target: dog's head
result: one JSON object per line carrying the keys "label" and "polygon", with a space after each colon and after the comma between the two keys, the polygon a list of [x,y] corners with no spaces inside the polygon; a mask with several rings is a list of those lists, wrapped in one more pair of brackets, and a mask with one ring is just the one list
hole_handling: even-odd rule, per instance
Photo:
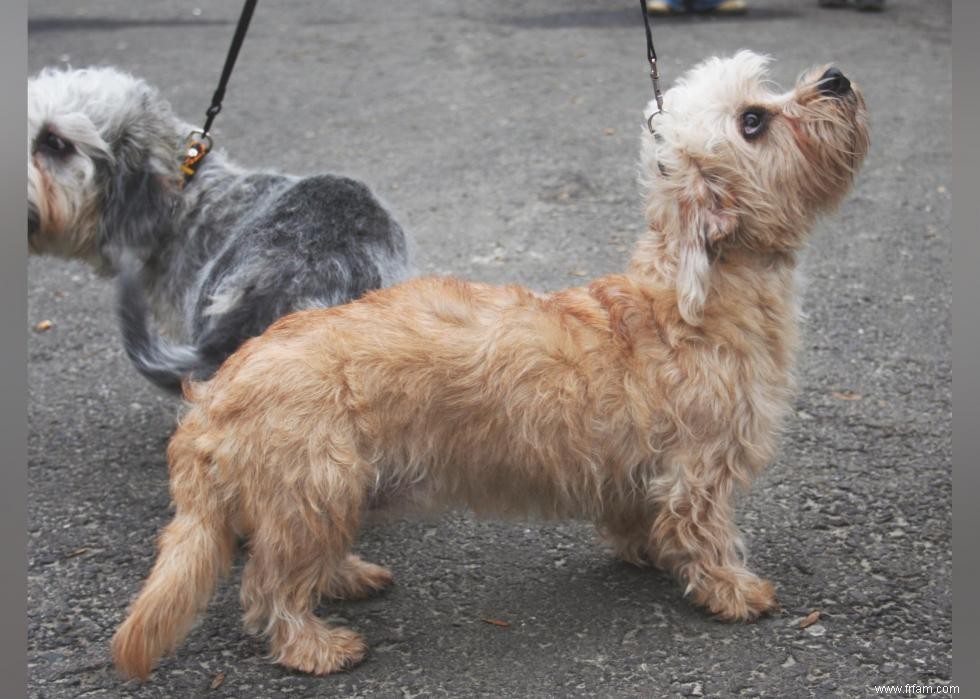
{"label": "dog's head", "polygon": [[154,229],[164,217],[178,169],[177,156],[181,133],[167,103],[146,83],[111,67],[76,70],[46,69],[28,81],[28,242],[30,251],[98,261],[107,236],[116,235],[137,241],[155,233]]}
{"label": "dog's head", "polygon": [[676,264],[676,278],[680,310],[687,322],[698,324],[714,260],[737,249],[758,253],[792,253],[801,247],[817,216],[833,210],[848,190],[869,146],[867,111],[859,89],[837,69],[827,65],[804,74],[791,92],[778,93],[767,79],[767,58],[744,50],[727,59],[713,58],[695,67],[664,95],[664,111],[651,118],[653,132],[643,131],[641,180],[646,192],[648,220]]}

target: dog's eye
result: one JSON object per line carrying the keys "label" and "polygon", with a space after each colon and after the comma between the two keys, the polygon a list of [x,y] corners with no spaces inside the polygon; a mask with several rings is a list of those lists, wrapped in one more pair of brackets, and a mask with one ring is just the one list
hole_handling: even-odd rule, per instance
{"label": "dog's eye", "polygon": [[63,157],[71,152],[72,148],[70,143],[52,131],[50,130],[41,135],[37,145],[38,149],[56,157]]}
{"label": "dog's eye", "polygon": [[767,124],[768,113],[761,109],[754,108],[744,111],[741,117],[741,126],[742,132],[745,138],[750,140],[757,137],[763,133]]}

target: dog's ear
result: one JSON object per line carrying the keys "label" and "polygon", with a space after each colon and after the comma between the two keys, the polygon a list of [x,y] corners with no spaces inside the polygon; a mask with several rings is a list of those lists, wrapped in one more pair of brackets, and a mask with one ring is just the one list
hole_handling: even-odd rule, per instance
{"label": "dog's ear", "polygon": [[139,147],[136,141],[124,134],[113,144],[114,160],[103,172],[101,227],[99,238],[104,256],[111,261],[116,257],[114,250],[129,250],[145,262],[160,240],[166,237],[172,222],[174,205],[180,195],[176,170],[176,151],[165,150],[159,154]]}
{"label": "dog's ear", "polygon": [[701,325],[704,303],[709,291],[712,261],[718,245],[735,231],[738,224],[738,217],[732,199],[722,187],[714,184],[698,169],[697,174],[691,177],[679,194],[676,203],[679,228],[676,286],[679,311],[685,321],[692,325]]}

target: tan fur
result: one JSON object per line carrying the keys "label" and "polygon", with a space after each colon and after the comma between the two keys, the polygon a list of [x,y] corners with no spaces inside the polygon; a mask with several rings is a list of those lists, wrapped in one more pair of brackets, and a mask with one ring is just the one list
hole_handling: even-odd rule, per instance
{"label": "tan fur", "polygon": [[[342,307],[292,314],[240,348],[209,383],[187,386],[190,409],[170,444],[171,484],[177,517],[163,535],[158,563],[114,640],[115,662],[124,675],[145,678],[158,656],[178,643],[229,560],[232,531],[250,540],[241,593],[247,626],[267,635],[278,663],[322,674],[344,669],[365,656],[364,640],[348,630],[330,628],[312,613],[319,595],[358,597],[390,583],[388,572],[348,555],[363,517],[369,510],[408,506],[426,509],[463,505],[485,514],[585,518],[596,523],[624,559],[669,569],[684,583],[692,600],[725,620],[749,620],[777,606],[772,585],[748,570],[733,516],[733,495],[773,458],[780,421],[791,400],[793,357],[798,345],[793,266],[809,226],[843,197],[867,148],[866,112],[859,93],[835,100],[819,96],[812,73],[787,95],[773,95],[763,87],[765,60],[747,52],[699,66],[665,96],[667,113],[653,119],[660,136],[643,135],[648,228],[626,273],[548,295],[451,279],[418,279]],[[773,110],[769,133],[748,143],[737,132],[739,114],[749,104]]]}
{"label": "tan fur", "polygon": [[44,167],[40,157],[35,154],[31,159],[28,171],[28,189],[38,210],[40,224],[37,233],[28,237],[28,249],[33,254],[50,254],[68,258],[91,260],[95,258],[98,221],[98,204],[74,189],[59,182],[57,176]]}

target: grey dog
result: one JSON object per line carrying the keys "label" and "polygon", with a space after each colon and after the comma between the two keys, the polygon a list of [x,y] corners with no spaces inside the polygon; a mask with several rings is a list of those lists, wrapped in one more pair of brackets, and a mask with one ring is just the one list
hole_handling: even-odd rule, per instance
{"label": "grey dog", "polygon": [[[193,126],[175,117],[169,104],[147,83],[112,67],[75,70],[44,70],[28,82],[28,239],[30,252],[80,259],[91,263],[99,273],[116,277],[119,317],[125,349],[138,371],[159,386],[177,392],[184,378],[207,379],[244,340],[259,334],[277,318],[295,310],[350,302],[367,291],[403,281],[408,275],[407,239],[402,229],[364,183],[333,175],[301,177],[245,170],[232,164],[219,149],[208,155],[193,178],[185,182],[179,165],[182,146]],[[150,315],[170,339],[163,339],[151,326]]]}

